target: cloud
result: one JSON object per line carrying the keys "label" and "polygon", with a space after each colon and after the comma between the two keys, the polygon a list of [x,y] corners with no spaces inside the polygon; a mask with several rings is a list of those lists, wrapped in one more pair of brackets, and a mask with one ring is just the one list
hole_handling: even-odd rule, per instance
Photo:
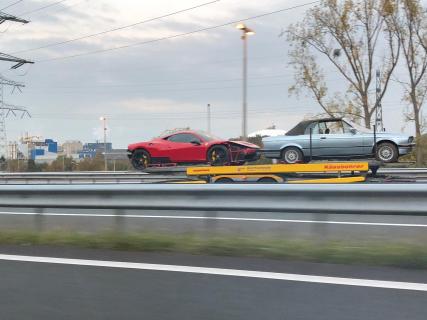
{"label": "cloud", "polygon": [[126,100],[121,101],[118,105],[121,110],[126,113],[126,111],[133,113],[138,112],[146,114],[148,113],[153,115],[162,114],[167,114],[185,112],[185,113],[198,112],[202,111],[200,106],[192,103],[181,102],[168,99],[159,99],[137,98]]}
{"label": "cloud", "polygon": [[[108,126],[115,147],[124,147],[130,142],[148,139],[167,129],[189,126],[206,130],[206,104],[212,103],[212,127],[214,132],[223,137],[238,137],[241,130],[241,109],[242,45],[239,31],[232,25],[180,38],[77,58],[36,64],[29,69],[9,70],[10,64],[4,63],[0,68],[4,75],[13,79],[26,82],[27,86],[22,94],[7,95],[7,102],[28,107],[34,118],[7,122],[8,138],[15,141],[24,130],[62,141],[76,139],[86,142],[103,138],[99,115],[109,115]],[[285,68],[287,47],[285,39],[277,36],[288,23],[299,20],[305,9],[300,9],[246,22],[257,32],[248,42],[249,58],[249,131],[262,129],[274,123],[280,128],[289,129],[307,113],[317,113],[319,109],[312,99],[288,97],[287,88],[292,83],[293,71]],[[40,46],[110,29],[200,4],[206,0],[157,1],[115,0],[71,0],[29,16],[31,23],[24,26],[13,24],[0,39],[2,51],[7,53]],[[193,11],[61,46],[23,53],[16,55],[36,60],[102,49],[139,42],[219,24],[300,4],[302,0],[245,0],[225,0]],[[21,13],[51,3],[51,0],[29,1],[17,5],[11,13]],[[393,124],[400,129],[400,121],[388,121],[387,129],[393,130]],[[282,73],[284,78],[267,78]],[[392,92],[389,99],[399,101]],[[386,120],[388,112],[385,106]]]}

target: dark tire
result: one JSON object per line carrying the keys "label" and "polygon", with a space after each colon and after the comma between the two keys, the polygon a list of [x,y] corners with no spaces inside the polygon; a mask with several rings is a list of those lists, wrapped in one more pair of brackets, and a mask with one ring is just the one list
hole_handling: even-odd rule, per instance
{"label": "dark tire", "polygon": [[138,149],[133,152],[131,159],[131,163],[133,167],[137,170],[144,170],[150,165],[151,159],[150,155],[146,150],[140,149]]}
{"label": "dark tire", "polygon": [[386,163],[390,163],[397,162],[398,158],[398,150],[396,146],[392,143],[386,142],[382,142],[384,143],[379,143],[376,148],[376,159],[382,162]]}
{"label": "dark tire", "polygon": [[229,164],[229,154],[228,150],[225,146],[219,145],[217,145],[210,148],[207,154],[207,162],[211,164],[213,166],[223,166]]}
{"label": "dark tire", "polygon": [[287,147],[289,148],[285,148],[282,152],[282,161],[288,164],[294,164],[304,162],[304,158],[302,153],[300,149],[296,147]]}
{"label": "dark tire", "polygon": [[216,180],[215,183],[216,184],[229,184],[234,183],[234,180],[230,178],[220,178]]}
{"label": "dark tire", "polygon": [[275,178],[268,177],[263,177],[265,178],[261,178],[256,182],[263,184],[274,184],[279,182],[274,179]]}

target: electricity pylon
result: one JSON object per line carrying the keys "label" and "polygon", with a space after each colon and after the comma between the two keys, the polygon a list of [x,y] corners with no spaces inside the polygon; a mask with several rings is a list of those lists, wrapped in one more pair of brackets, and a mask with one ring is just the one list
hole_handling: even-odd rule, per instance
{"label": "electricity pylon", "polygon": [[[5,61],[16,62],[16,64],[12,66],[11,70],[12,69],[16,69],[25,64],[33,64],[34,62],[3,53],[0,52],[0,59],[1,61]],[[26,24],[30,21],[8,14],[0,11],[0,24],[1,24],[7,21],[16,22]]]}
{"label": "electricity pylon", "polygon": [[[24,84],[7,79],[0,75],[0,157],[8,158],[8,147],[6,127],[6,118],[11,114],[16,116],[18,112],[21,113],[21,118],[26,115],[30,116],[30,115],[26,108],[5,103],[4,98],[4,86],[9,86],[13,87],[12,93],[16,88],[20,91]],[[33,64],[34,62],[7,54],[0,52],[0,61],[5,61],[14,62],[17,63],[10,68],[15,70],[25,64]],[[0,11],[0,24],[1,24],[7,21],[15,22],[27,24],[29,21]]]}
{"label": "electricity pylon", "polygon": [[22,87],[25,87],[25,85],[21,83],[10,80],[0,76],[0,157],[8,158],[8,147],[6,125],[6,118],[11,114],[17,117],[17,113],[20,113],[22,118],[26,115],[30,116],[30,115],[26,108],[5,103],[4,98],[4,86],[9,86],[13,87],[13,91],[17,88],[20,92]]}
{"label": "electricity pylon", "polygon": [[9,21],[21,23],[25,24],[29,23],[29,21],[6,13],[0,11],[0,24],[4,23],[5,21]]}

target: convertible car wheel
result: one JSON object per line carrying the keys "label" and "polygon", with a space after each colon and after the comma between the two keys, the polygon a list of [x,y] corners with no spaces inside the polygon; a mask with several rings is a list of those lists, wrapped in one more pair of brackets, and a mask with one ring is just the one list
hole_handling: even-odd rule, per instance
{"label": "convertible car wheel", "polygon": [[381,143],[377,146],[376,151],[376,156],[377,160],[387,163],[389,163],[396,162],[398,158],[398,151],[395,145],[391,143],[385,142],[386,143]]}
{"label": "convertible car wheel", "polygon": [[282,161],[288,164],[294,164],[299,163],[303,161],[303,155],[301,151],[298,148],[294,147],[289,147],[285,149],[284,149],[282,153]]}
{"label": "convertible car wheel", "polygon": [[147,168],[149,166],[150,162],[150,155],[147,151],[139,149],[140,150],[135,150],[132,155],[131,162],[133,166],[136,170],[143,170]]}
{"label": "convertible car wheel", "polygon": [[213,166],[220,166],[227,165],[229,162],[229,155],[228,150],[226,147],[221,145],[216,145],[218,146],[213,146],[208,152],[207,159],[209,163]]}

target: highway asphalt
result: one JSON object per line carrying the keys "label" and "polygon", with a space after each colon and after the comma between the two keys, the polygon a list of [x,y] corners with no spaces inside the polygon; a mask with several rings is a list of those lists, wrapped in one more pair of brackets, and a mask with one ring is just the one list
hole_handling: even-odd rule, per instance
{"label": "highway asphalt", "polygon": [[[230,258],[168,254],[155,254],[67,248],[1,246],[0,251],[0,301],[1,319],[55,320],[60,319],[135,319],[172,320],[202,319],[206,320],[229,319],[255,320],[262,319],[371,320],[425,320],[427,312],[427,271],[405,270],[390,268],[365,267],[289,262],[249,258]],[[395,289],[403,284],[410,283],[410,289]],[[283,277],[297,277],[297,281],[279,279]],[[346,284],[337,284],[344,278]],[[58,258],[53,263],[49,257]],[[173,268],[184,269],[178,272]],[[32,259],[40,262],[28,262]],[[119,261],[123,263],[114,266]]]}

